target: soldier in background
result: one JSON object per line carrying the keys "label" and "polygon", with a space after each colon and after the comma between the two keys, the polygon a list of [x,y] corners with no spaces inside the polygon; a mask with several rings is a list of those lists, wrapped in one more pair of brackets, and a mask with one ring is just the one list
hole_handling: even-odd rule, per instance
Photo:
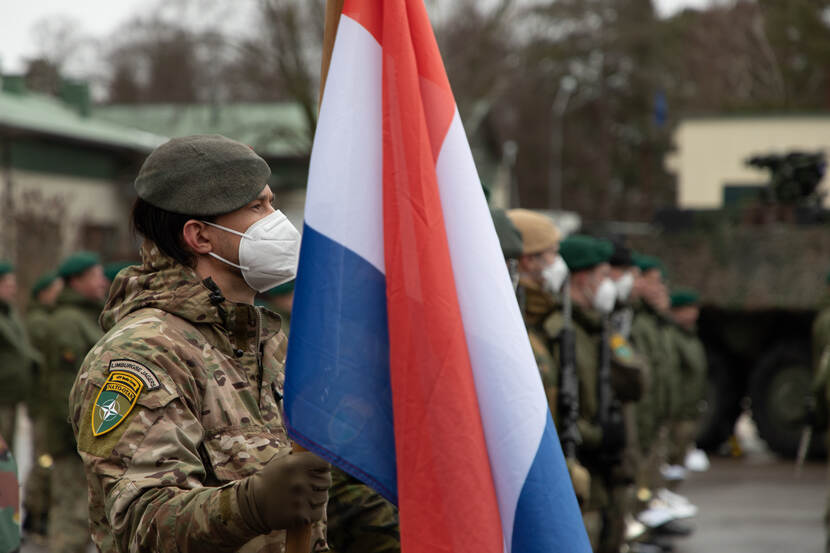
{"label": "soldier in background", "polygon": [[87,354],[103,334],[99,326],[98,321],[109,284],[105,277],[99,256],[91,252],[78,252],[66,258],[59,267],[58,274],[65,282],[65,286],[58,296],[49,321],[49,338],[46,345],[47,371],[43,407],[43,416],[48,428],[47,437],[48,449],[53,461],[51,484],[51,500],[48,519],[48,539],[52,553],[73,553],[85,551],[89,540],[87,497],[83,466],[77,455],[75,442],[69,422],[68,403],[70,391],[80,366]]}
{"label": "soldier in background", "polygon": [[594,551],[608,551],[613,541],[609,489],[613,473],[618,468],[625,443],[625,431],[621,414],[612,406],[617,400],[613,392],[610,376],[610,356],[607,327],[607,319],[614,307],[617,295],[610,273],[609,260],[613,252],[609,244],[584,235],[573,235],[560,243],[560,253],[566,262],[571,274],[569,291],[573,306],[573,319],[576,367],[579,379],[579,418],[578,425],[582,441],[579,453],[580,462],[589,470],[591,478],[590,498],[583,512],[583,518]]}
{"label": "soldier in background", "polygon": [[[563,392],[560,385],[562,380],[563,338],[566,325],[563,309],[562,289],[568,274],[567,265],[558,253],[561,234],[549,217],[529,210],[514,209],[507,212],[520,237],[518,251],[511,251],[501,245],[509,265],[512,257],[517,261],[517,295],[531,345],[548,401],[549,408],[562,441],[570,476],[580,507],[584,510],[589,503],[590,487],[590,477],[586,468],[579,462],[576,451],[581,441],[577,428],[565,428],[563,424],[577,424],[568,420],[568,415],[564,412],[567,402],[573,401],[578,402],[578,397],[559,399]],[[574,387],[573,396],[578,395],[578,384]],[[575,443],[568,444],[569,439]]]}
{"label": "soldier in background", "polygon": [[[610,550],[617,550],[624,542],[635,540],[644,534],[645,526],[634,519],[637,508],[635,501],[636,493],[636,480],[643,461],[637,430],[637,403],[642,397],[647,386],[649,369],[646,358],[638,353],[630,341],[634,312],[633,304],[637,299],[633,285],[640,270],[635,266],[630,249],[618,242],[612,242],[613,252],[609,261],[611,268],[610,274],[616,288],[617,295],[615,308],[609,319],[610,329],[609,346],[613,369],[612,375],[615,390],[620,400],[626,435],[625,447],[622,452],[620,465],[613,475],[610,491],[611,523],[611,534]],[[631,546],[635,549],[643,546]]]}
{"label": "soldier in background", "polygon": [[17,418],[17,408],[19,403],[28,401],[32,392],[32,382],[38,366],[42,363],[42,358],[29,341],[24,325],[14,306],[18,290],[16,276],[13,265],[7,261],[0,261],[0,433],[10,448],[13,448]]}
{"label": "soldier in background", "polygon": [[[43,416],[44,401],[29,401],[29,414],[33,420],[34,455],[35,463],[26,480],[24,503],[26,514],[24,528],[28,533],[46,537],[50,497],[50,483],[53,461],[48,452],[46,439],[47,433],[47,423]],[[26,313],[26,325],[32,344],[45,358],[50,336],[48,323],[56,301],[64,285],[63,280],[53,271],[40,276],[31,289],[31,296]],[[48,384],[42,371],[34,378],[35,390],[44,390]]]}
{"label": "soldier in background", "polygon": [[681,382],[679,402],[676,421],[672,428],[672,449],[669,456],[669,463],[675,465],[684,465],[687,453],[693,447],[701,414],[701,406],[704,399],[707,370],[707,364],[704,346],[697,334],[697,322],[699,315],[699,294],[693,290],[682,289],[671,292],[671,316],[675,325],[670,328],[671,339],[678,356]]}
{"label": "soldier in background", "polygon": [[649,527],[652,536],[671,536],[688,535],[692,529],[678,520],[693,515],[697,510],[680,496],[667,494],[666,481],[662,469],[668,460],[671,419],[675,415],[678,384],[677,354],[672,347],[668,330],[669,320],[670,299],[664,277],[664,267],[658,258],[634,253],[633,258],[640,272],[635,281],[635,294],[639,299],[636,304],[630,340],[638,352],[646,357],[650,371],[647,391],[637,405],[637,430],[643,459],[637,481],[637,499],[643,509],[638,515],[640,520]]}

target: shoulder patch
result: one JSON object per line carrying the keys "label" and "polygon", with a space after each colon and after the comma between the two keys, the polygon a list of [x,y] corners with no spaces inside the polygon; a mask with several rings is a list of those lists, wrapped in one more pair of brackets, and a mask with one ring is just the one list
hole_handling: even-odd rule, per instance
{"label": "shoulder patch", "polygon": [[144,387],[144,382],[139,378],[130,372],[120,370],[112,371],[99,392],[92,407],[91,426],[93,436],[100,436],[112,430],[125,420],[135,405],[140,393]]}
{"label": "shoulder patch", "polygon": [[621,334],[616,333],[611,336],[609,341],[611,350],[613,351],[615,355],[624,360],[628,360],[633,357],[633,353],[626,339]]}
{"label": "shoulder patch", "polygon": [[109,364],[108,372],[112,373],[118,371],[127,372],[139,378],[143,383],[145,388],[149,391],[158,389],[160,384],[158,379],[151,369],[142,364],[132,360],[126,359],[112,359]]}

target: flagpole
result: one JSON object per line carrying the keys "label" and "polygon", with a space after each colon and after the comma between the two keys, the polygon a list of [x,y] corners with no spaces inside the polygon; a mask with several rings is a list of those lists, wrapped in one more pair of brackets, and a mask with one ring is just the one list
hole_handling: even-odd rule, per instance
{"label": "flagpole", "polygon": [[[325,21],[323,42],[320,87],[318,99],[318,113],[321,105],[336,35],[344,0],[327,0],[325,15]],[[296,528],[288,529],[286,535],[286,544],[285,553],[309,553],[311,546],[311,525],[306,525]],[[297,453],[307,450],[297,443],[292,443],[292,450]]]}

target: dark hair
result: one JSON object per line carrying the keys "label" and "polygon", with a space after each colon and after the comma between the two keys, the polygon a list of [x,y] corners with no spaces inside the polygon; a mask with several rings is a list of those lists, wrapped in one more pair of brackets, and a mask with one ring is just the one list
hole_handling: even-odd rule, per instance
{"label": "dark hair", "polygon": [[155,206],[138,197],[133,206],[131,217],[131,227],[134,232],[155,243],[161,251],[181,264],[192,267],[195,265],[195,255],[188,249],[183,240],[182,231],[187,221],[193,219],[214,222],[216,216],[198,216],[174,213]]}

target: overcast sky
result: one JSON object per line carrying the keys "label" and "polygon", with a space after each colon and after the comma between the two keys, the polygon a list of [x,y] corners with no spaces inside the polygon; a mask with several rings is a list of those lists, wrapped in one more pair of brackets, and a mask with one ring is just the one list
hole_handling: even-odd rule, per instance
{"label": "overcast sky", "polygon": [[[81,22],[81,31],[92,36],[101,37],[105,36],[119,24],[131,16],[139,13],[142,6],[147,7],[147,0],[28,0],[21,1],[2,0],[0,4],[0,69],[4,72],[14,72],[22,70],[23,60],[37,52],[37,39],[31,35],[32,27],[37,21],[49,16],[60,15],[69,16]],[[713,0],[655,0],[659,14],[666,16],[686,6],[700,7],[708,5]]]}

